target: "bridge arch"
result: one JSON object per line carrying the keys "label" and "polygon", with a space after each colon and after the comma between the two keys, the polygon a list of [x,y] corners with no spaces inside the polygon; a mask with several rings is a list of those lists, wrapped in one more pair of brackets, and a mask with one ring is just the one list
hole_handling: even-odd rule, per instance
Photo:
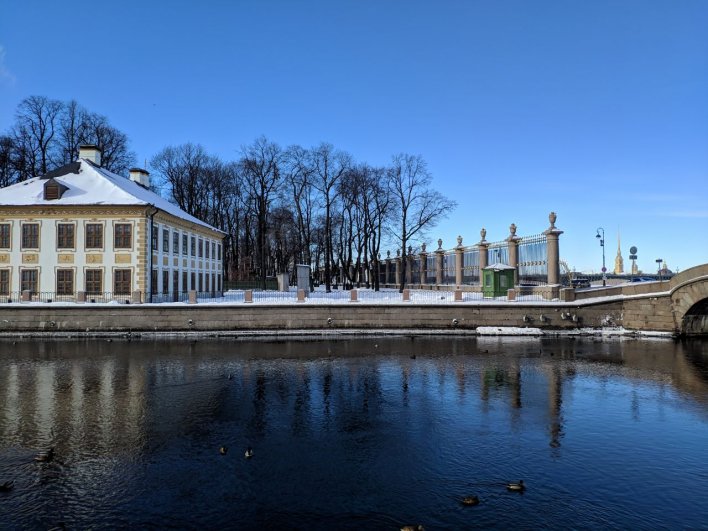
{"label": "bridge arch", "polygon": [[682,334],[691,335],[708,335],[708,263],[685,270],[671,279],[670,288],[671,303],[676,327]]}

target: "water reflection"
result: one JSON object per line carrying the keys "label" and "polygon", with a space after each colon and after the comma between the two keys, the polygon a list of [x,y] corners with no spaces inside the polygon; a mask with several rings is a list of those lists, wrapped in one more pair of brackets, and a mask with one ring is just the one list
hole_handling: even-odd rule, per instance
{"label": "water reflection", "polygon": [[[698,441],[708,435],[708,351],[702,342],[499,339],[380,338],[314,342],[131,341],[0,342],[0,480],[16,479],[16,491],[0,500],[0,515],[17,527],[49,526],[69,518],[75,527],[98,525],[232,527],[235,510],[242,528],[282,525],[298,528],[364,527],[386,529],[408,520],[429,522],[430,527],[459,528],[469,524],[453,500],[472,489],[484,498],[475,516],[480,525],[537,527],[550,524],[575,525],[577,513],[585,515],[589,527],[649,527],[671,523],[666,514],[627,497],[620,485],[611,488],[602,483],[634,460],[637,480],[654,473],[646,488],[670,481],[676,504],[671,517],[686,523],[708,521],[707,509],[684,515],[693,495],[690,482],[708,473]],[[503,481],[524,477],[533,485],[523,502],[538,496],[535,508],[503,494]],[[39,468],[30,461],[36,449],[56,446],[59,463]],[[596,494],[586,492],[589,484],[617,500],[598,513]],[[252,444],[257,456],[247,465],[230,457]],[[39,485],[44,511],[31,510],[39,495],[32,485]],[[224,443],[235,450],[220,460],[217,449]],[[677,460],[683,463],[682,475],[675,471]]]}

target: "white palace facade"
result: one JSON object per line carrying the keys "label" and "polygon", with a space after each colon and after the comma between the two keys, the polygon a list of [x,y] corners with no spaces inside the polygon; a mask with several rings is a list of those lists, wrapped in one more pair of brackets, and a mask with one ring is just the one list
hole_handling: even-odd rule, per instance
{"label": "white palace facade", "polygon": [[223,290],[223,232],[188,214],[170,202],[149,190],[149,174],[143,169],[130,170],[130,179],[101,168],[101,153],[95,146],[82,146],[78,160],[41,176],[0,189],[0,303],[29,297],[50,300],[107,300],[174,301],[183,299],[181,295],[191,291],[214,294]]}

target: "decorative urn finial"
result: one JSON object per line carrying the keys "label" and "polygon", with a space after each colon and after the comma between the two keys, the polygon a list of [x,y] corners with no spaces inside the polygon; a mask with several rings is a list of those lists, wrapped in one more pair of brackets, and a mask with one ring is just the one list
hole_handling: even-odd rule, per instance
{"label": "decorative urn finial", "polygon": [[458,247],[462,247],[462,243],[463,239],[461,235],[458,235],[457,240]]}
{"label": "decorative urn finial", "polygon": [[481,241],[485,241],[487,232],[485,228],[482,228],[480,232],[481,240]]}
{"label": "decorative urn finial", "polygon": [[438,239],[437,244],[438,242],[438,250],[442,250],[442,243],[443,243],[442,239]]}
{"label": "decorative urn finial", "polygon": [[513,223],[512,223],[509,228],[510,232],[510,236],[514,237],[516,234],[517,226]]}
{"label": "decorative urn finial", "polygon": [[426,252],[426,243],[422,243],[421,246],[421,252],[424,253]]}
{"label": "decorative urn finial", "polygon": [[557,217],[556,213],[552,211],[549,215],[549,219],[551,226],[550,224],[550,229],[555,229],[555,224]]}
{"label": "decorative urn finial", "polygon": [[396,256],[397,258],[400,257],[400,253],[401,251],[402,250],[398,249],[396,251]]}
{"label": "decorative urn finial", "polygon": [[391,254],[390,250],[387,250],[387,259],[390,259]]}

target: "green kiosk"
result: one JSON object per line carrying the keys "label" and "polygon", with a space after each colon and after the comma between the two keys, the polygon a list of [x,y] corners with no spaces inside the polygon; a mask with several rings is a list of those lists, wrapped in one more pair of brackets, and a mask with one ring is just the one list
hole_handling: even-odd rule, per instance
{"label": "green kiosk", "polygon": [[515,268],[506,264],[494,263],[484,268],[482,272],[483,276],[482,291],[485,298],[490,298],[502,296],[506,296],[509,289],[514,287],[514,276]]}

